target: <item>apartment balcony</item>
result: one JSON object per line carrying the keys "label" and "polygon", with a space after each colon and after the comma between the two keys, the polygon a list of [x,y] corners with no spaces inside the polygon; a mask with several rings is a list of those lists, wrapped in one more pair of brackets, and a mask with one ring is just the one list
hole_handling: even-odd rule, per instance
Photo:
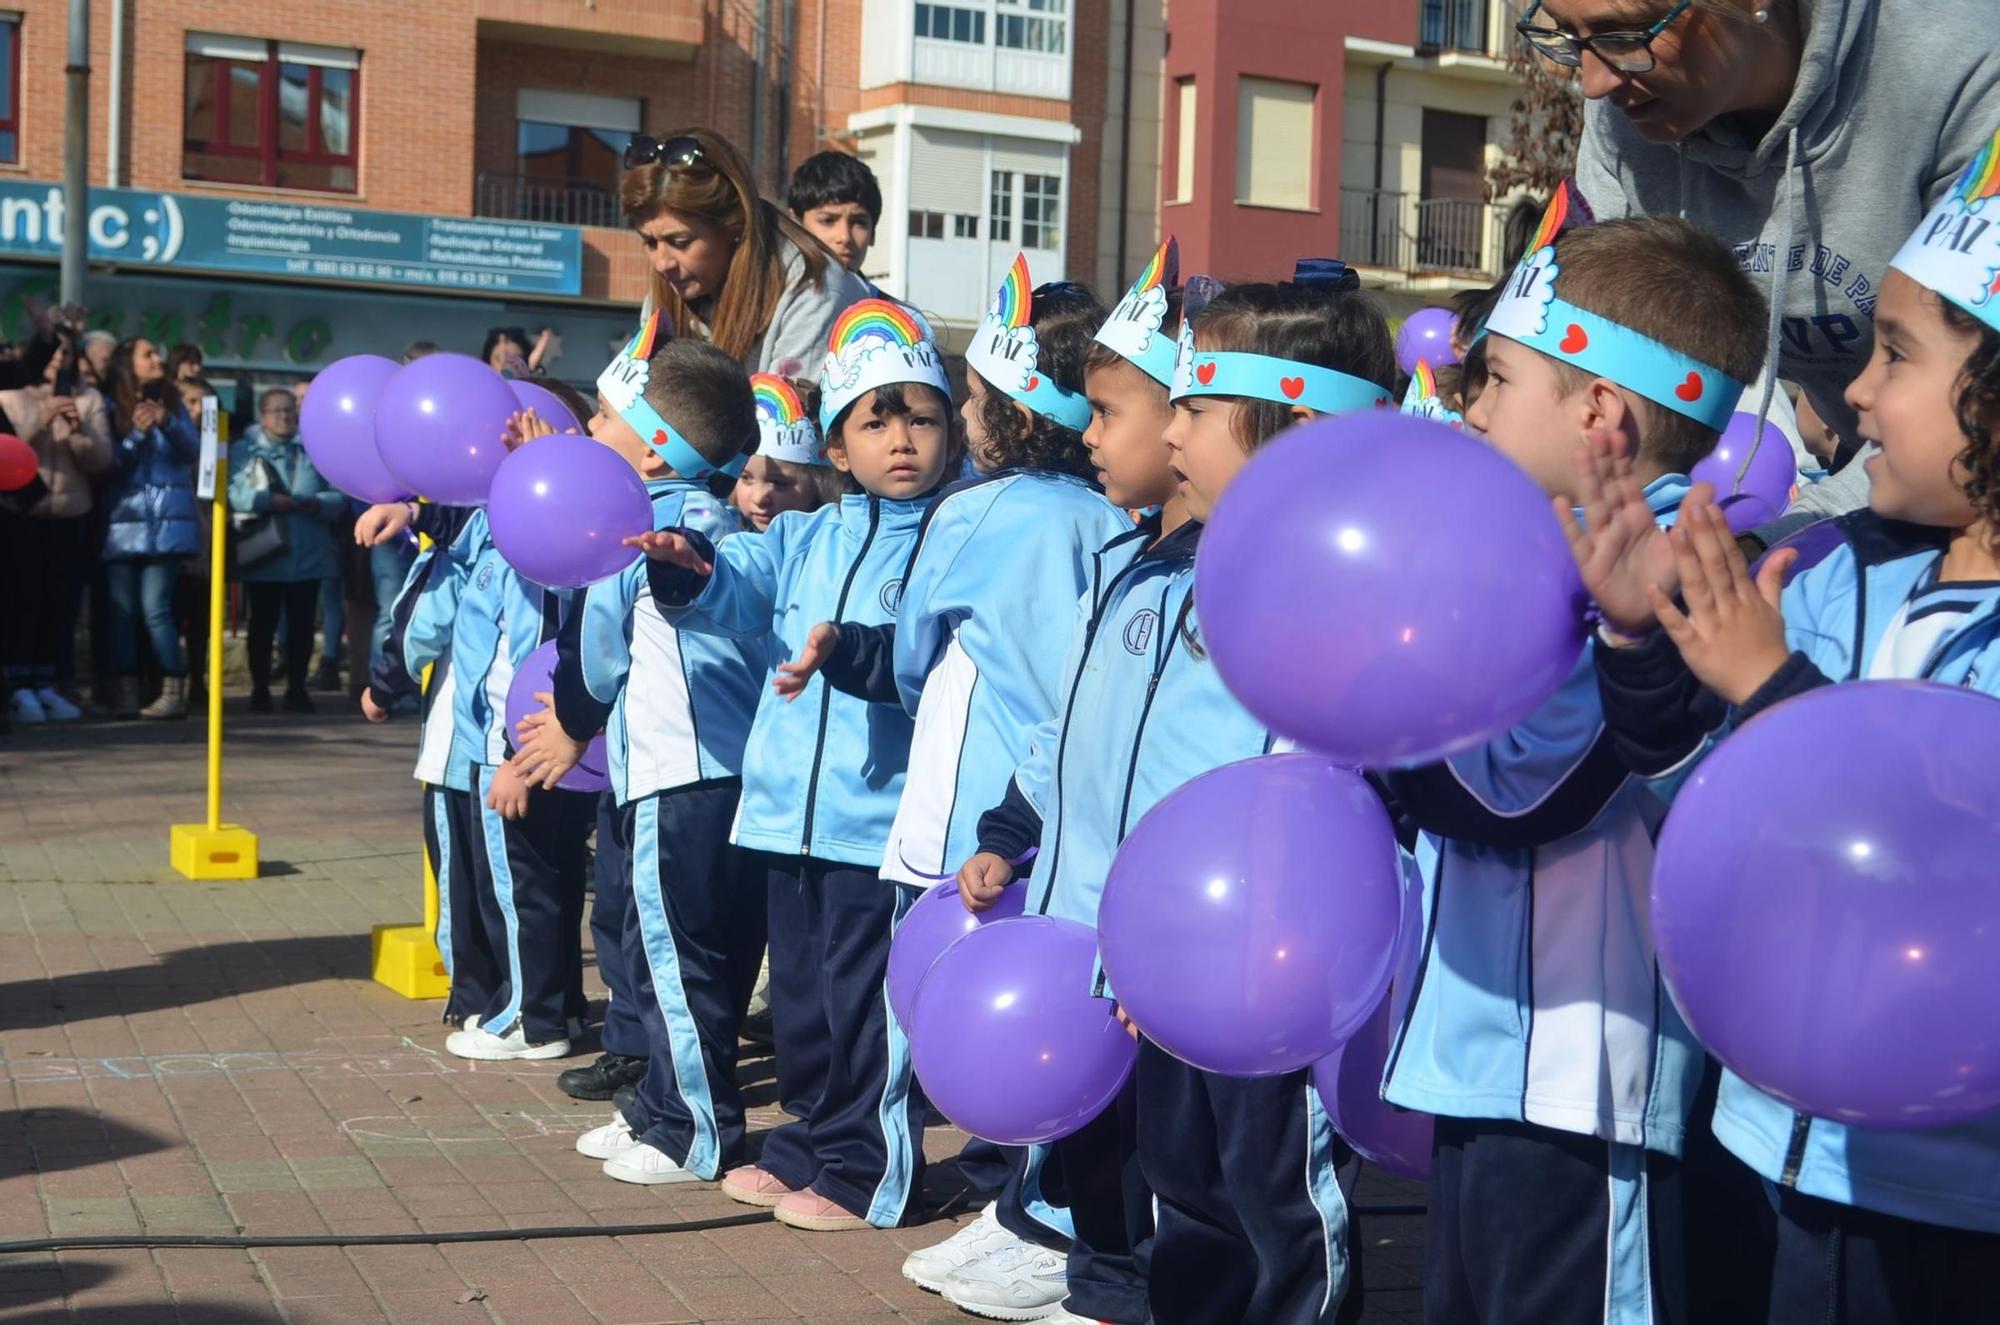
{"label": "apartment balcony", "polygon": [[861,87],[867,89],[907,84],[1066,101],[1070,93],[1075,0],[867,0],[863,8]]}
{"label": "apartment balcony", "polygon": [[1428,52],[1453,51],[1485,55],[1500,54],[1489,44],[1495,27],[1494,0],[1423,0],[1419,15],[1418,50]]}
{"label": "apartment balcony", "polygon": [[1447,275],[1497,279],[1503,246],[1497,209],[1477,199],[1423,199],[1407,192],[1365,189],[1342,189],[1340,207],[1340,256],[1351,264],[1390,270],[1406,276]]}
{"label": "apartment balcony", "polygon": [[475,181],[474,216],[549,224],[622,228],[623,222],[613,183],[607,182],[489,174],[477,174]]}
{"label": "apartment balcony", "polygon": [[705,0],[474,0],[473,10],[481,35],[563,48],[644,55],[690,62],[705,38]]}

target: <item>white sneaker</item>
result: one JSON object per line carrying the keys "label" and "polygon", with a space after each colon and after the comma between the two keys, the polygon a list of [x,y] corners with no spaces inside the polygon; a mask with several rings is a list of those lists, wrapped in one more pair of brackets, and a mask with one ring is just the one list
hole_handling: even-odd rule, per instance
{"label": "white sneaker", "polygon": [[81,709],[52,687],[43,687],[35,691],[35,697],[48,719],[61,722],[75,721],[83,717]]}
{"label": "white sneaker", "polygon": [[24,687],[14,690],[10,698],[9,710],[12,721],[25,725],[40,724],[48,720],[47,715],[34,692]]}
{"label": "white sneaker", "polygon": [[1041,1321],[1057,1314],[1066,1296],[1066,1256],[1035,1244],[1023,1241],[950,1274],[942,1291],[947,1300],[971,1314],[1002,1321]]}
{"label": "white sneaker", "polygon": [[578,1153],[593,1160],[606,1161],[625,1150],[640,1144],[621,1113],[614,1114],[610,1121],[581,1135],[574,1144]]}
{"label": "white sneaker", "polygon": [[448,1052],[463,1058],[484,1061],[539,1060],[566,1057],[571,1051],[571,1040],[564,1038],[531,1045],[526,1040],[524,1026],[519,1020],[504,1037],[473,1025],[447,1036],[445,1047]]}
{"label": "white sneaker", "polygon": [[655,1185],[702,1181],[699,1177],[655,1147],[642,1141],[636,1142],[604,1162],[603,1174],[619,1181],[642,1185]]}
{"label": "white sneaker", "polygon": [[911,1252],[902,1265],[902,1276],[929,1292],[942,1293],[945,1281],[951,1274],[1003,1249],[1022,1244],[1022,1240],[998,1223],[994,1205],[989,1203],[976,1219],[937,1244]]}

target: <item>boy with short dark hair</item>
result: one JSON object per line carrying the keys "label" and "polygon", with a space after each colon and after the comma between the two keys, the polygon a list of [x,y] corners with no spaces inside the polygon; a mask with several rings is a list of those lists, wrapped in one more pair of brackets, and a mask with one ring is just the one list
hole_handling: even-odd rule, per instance
{"label": "boy with short dark hair", "polygon": [[[809,157],[793,172],[788,189],[787,206],[793,216],[824,244],[847,269],[860,276],[883,208],[879,184],[868,166],[851,154],[828,150]],[[871,285],[869,293],[880,295]]]}
{"label": "boy with short dark hair", "polygon": [[[1648,899],[1654,835],[1666,807],[1628,772],[1608,739],[1589,650],[1568,679],[1530,718],[1483,746],[1438,764],[1384,775],[1400,807],[1419,826],[1425,926],[1415,965],[1395,978],[1412,992],[1384,1074],[1388,1101],[1438,1116],[1426,1243],[1426,1321],[1491,1325],[1686,1319],[1680,1262],[1679,1155],[1705,1058],[1662,990],[1650,937]],[[1670,524],[1690,485],[1684,470],[1712,448],[1762,359],[1766,306],[1726,245],[1680,220],[1638,219],[1562,233],[1570,199],[1559,194],[1486,324],[1487,381],[1465,420],[1558,499],[1575,484],[1579,437],[1610,438],[1627,456],[1655,520]]]}

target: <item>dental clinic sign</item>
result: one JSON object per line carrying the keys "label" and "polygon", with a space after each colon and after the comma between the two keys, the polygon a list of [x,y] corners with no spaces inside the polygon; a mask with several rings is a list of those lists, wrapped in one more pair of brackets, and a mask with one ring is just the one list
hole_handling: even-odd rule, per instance
{"label": "dental clinic sign", "polygon": [[[495,220],[450,218],[357,210],[319,202],[233,199],[121,189],[92,189],[87,227],[91,260],[175,270],[257,274],[268,277],[427,288],[485,294],[578,295],[581,291],[582,238],[575,227]],[[0,254],[52,258],[60,255],[64,221],[64,193],[59,185],[26,181],[0,181]]]}

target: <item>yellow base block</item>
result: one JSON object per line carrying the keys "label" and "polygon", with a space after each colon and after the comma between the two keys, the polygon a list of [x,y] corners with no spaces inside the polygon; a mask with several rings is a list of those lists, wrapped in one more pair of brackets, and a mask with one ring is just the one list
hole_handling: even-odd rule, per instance
{"label": "yellow base block", "polygon": [[373,979],[409,999],[442,999],[448,995],[450,986],[444,965],[432,935],[422,925],[382,926],[373,929]]}
{"label": "yellow base block", "polygon": [[259,874],[257,835],[239,826],[225,825],[212,830],[205,824],[176,824],[171,827],[170,856],[172,867],[190,880],[207,881],[254,880]]}

